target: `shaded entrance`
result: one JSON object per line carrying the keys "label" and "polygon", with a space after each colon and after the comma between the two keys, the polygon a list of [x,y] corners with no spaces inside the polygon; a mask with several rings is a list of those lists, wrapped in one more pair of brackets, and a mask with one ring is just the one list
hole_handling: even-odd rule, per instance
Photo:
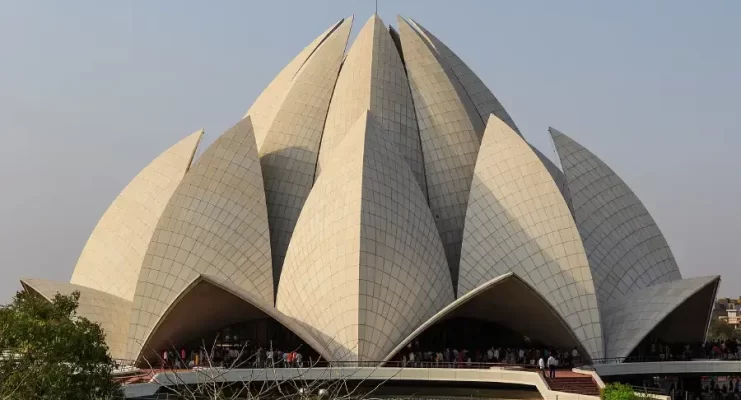
{"label": "shaded entrance", "polygon": [[452,317],[436,323],[412,341],[413,347],[417,347],[424,351],[436,351],[447,348],[454,349],[466,349],[473,353],[472,361],[482,362],[486,360],[482,357],[488,349],[492,347],[531,348],[541,348],[549,347],[546,343],[535,341],[497,322],[465,317]]}
{"label": "shaded entrance", "polygon": [[460,350],[467,349],[471,361],[475,361],[477,352],[482,358],[488,348],[532,348],[571,351],[575,346],[583,358],[587,359],[588,355],[568,325],[558,313],[541,295],[515,274],[509,273],[496,278],[461,297],[438,313],[414,332],[396,348],[387,360],[398,360],[403,358],[410,349],[416,352],[434,352],[443,351],[447,348]]}
{"label": "shaded entrance", "polygon": [[137,361],[140,366],[162,364],[165,352],[168,352],[168,364],[173,365],[183,357],[186,365],[191,361],[202,366],[207,359],[207,355],[220,363],[225,363],[235,358],[235,351],[245,354],[245,359],[250,358],[260,346],[266,351],[271,348],[284,351],[300,350],[306,358],[317,359],[318,353],[314,349],[318,347],[317,341],[300,326],[279,312],[271,305],[266,305],[227,283],[219,282],[202,276],[190,284],[173,303],[149,336]]}
{"label": "shaded entrance", "polygon": [[703,349],[712,308],[719,283],[715,282],[704,287],[695,293],[671,312],[653,329],[649,332],[633,350],[626,361],[639,360],[647,358],[664,359],[686,359],[696,357],[700,357],[704,355]]}

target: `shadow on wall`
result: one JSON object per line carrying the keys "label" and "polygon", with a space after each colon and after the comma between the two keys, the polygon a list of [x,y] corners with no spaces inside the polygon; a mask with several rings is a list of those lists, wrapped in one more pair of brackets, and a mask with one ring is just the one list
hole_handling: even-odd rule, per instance
{"label": "shadow on wall", "polygon": [[281,274],[287,251],[301,211],[313,186],[317,160],[317,149],[311,149],[307,147],[287,147],[273,152],[259,155],[263,176],[270,232],[270,241],[272,256],[274,291],[276,300]]}

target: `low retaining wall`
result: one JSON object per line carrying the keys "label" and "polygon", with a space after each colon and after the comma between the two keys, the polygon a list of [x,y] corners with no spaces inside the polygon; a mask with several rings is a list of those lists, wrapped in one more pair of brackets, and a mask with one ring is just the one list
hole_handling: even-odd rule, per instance
{"label": "low retaining wall", "polygon": [[354,381],[360,380],[381,382],[390,381],[422,382],[427,381],[461,383],[496,383],[531,386],[537,389],[545,400],[597,400],[599,397],[552,391],[548,386],[541,374],[535,372],[497,368],[487,369],[446,369],[424,368],[397,368],[382,367],[378,368],[320,368],[304,369],[300,368],[268,369],[238,369],[227,371],[218,369],[177,372],[163,372],[155,374],[151,383],[125,385],[126,397],[133,398],[153,395],[161,386],[178,385],[193,385],[210,381],[227,382],[244,382],[279,381],[299,379],[312,381],[344,379]]}

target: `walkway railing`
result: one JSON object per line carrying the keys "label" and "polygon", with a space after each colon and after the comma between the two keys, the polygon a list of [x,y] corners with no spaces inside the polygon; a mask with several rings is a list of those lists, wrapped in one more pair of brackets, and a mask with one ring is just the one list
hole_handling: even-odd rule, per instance
{"label": "walkway railing", "polygon": [[739,358],[714,358],[699,356],[701,357],[671,357],[649,356],[633,356],[629,357],[619,357],[595,359],[591,361],[592,365],[612,364],[619,363],[656,362],[686,361],[708,360],[717,361],[739,361]]}
{"label": "walkway railing", "polygon": [[[245,369],[252,368],[355,368],[376,368],[380,367],[405,368],[478,369],[486,369],[497,368],[515,370],[526,370],[537,371],[537,366],[529,364],[478,362],[445,362],[423,361],[344,361],[309,360],[300,363],[269,362],[256,362],[252,360],[246,360],[242,362],[214,362],[210,367],[223,368]],[[208,368],[208,365],[184,366],[181,362],[180,366],[152,366],[158,369],[179,369]],[[133,367],[136,363],[132,360],[120,360],[115,360],[118,368],[123,369]]]}
{"label": "walkway railing", "polygon": [[[527,363],[465,362],[408,361],[377,361],[345,361],[305,360],[300,363],[292,362],[275,361],[271,363],[263,361],[258,363],[253,359],[235,362],[231,360],[213,362],[211,366],[216,367],[225,367],[245,369],[250,368],[293,368],[300,367],[307,368],[350,367],[354,368],[369,367],[373,368],[382,367],[411,368],[437,368],[448,369],[452,368],[483,369],[496,368],[529,370],[536,371],[538,366]],[[708,358],[678,358],[670,359],[654,356],[633,356],[628,357],[599,358],[583,363],[577,363],[573,365],[561,365],[557,369],[568,369],[572,367],[593,367],[599,365],[623,363],[706,360]],[[154,364],[151,368],[164,369],[190,369],[194,367],[203,368],[209,365],[189,365],[181,360],[178,364],[163,366]],[[136,364],[134,360],[115,359],[117,370],[123,370],[133,368]],[[729,359],[715,359],[719,361],[738,361]]]}

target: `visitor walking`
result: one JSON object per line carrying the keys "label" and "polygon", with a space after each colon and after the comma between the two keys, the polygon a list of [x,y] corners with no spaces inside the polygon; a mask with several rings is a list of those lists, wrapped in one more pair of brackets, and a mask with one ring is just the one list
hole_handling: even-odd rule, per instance
{"label": "visitor walking", "polygon": [[547,363],[549,370],[549,378],[555,378],[556,367],[558,362],[557,361],[553,356],[554,355],[550,355],[547,361]]}
{"label": "visitor walking", "polygon": [[545,378],[545,362],[543,358],[544,357],[540,357],[538,361],[538,367]]}

